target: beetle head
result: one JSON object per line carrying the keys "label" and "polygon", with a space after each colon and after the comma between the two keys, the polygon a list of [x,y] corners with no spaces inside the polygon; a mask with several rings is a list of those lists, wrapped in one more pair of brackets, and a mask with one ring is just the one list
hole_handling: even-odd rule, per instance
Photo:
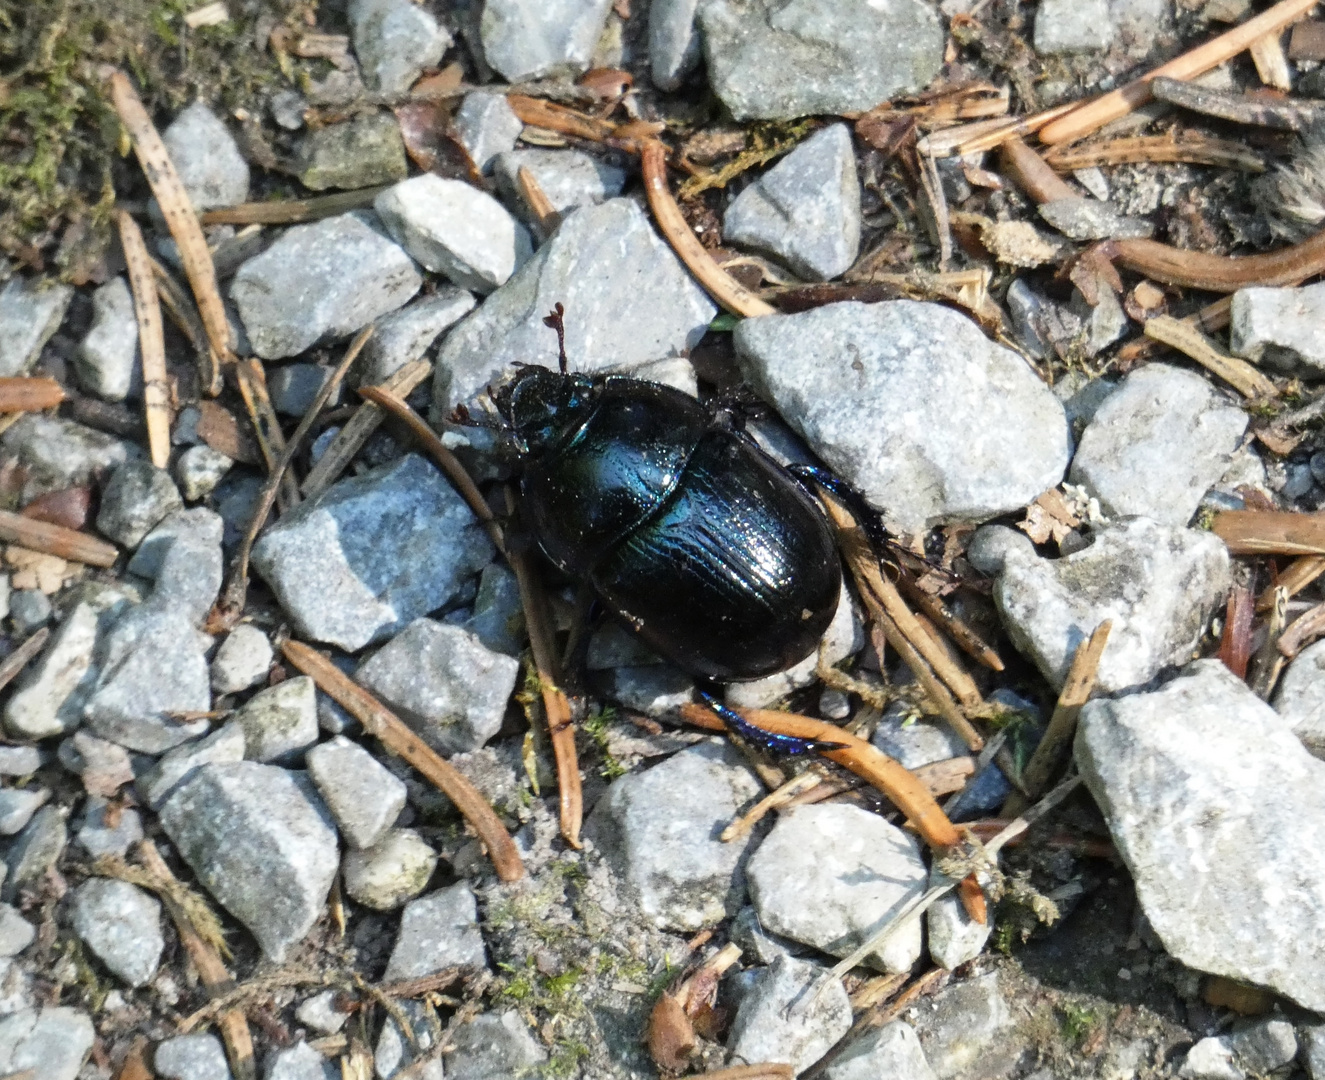
{"label": "beetle head", "polygon": [[593,379],[584,375],[563,373],[535,366],[521,368],[514,379],[495,391],[494,401],[521,454],[537,454],[551,447],[567,432],[577,426],[595,396]]}

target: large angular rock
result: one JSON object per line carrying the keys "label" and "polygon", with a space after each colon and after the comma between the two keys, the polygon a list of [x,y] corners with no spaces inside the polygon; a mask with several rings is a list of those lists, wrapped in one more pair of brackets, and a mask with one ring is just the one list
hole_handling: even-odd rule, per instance
{"label": "large angular rock", "polygon": [[408,904],[402,914],[398,937],[383,978],[388,981],[418,978],[455,966],[486,967],[483,939],[477,923],[477,903],[468,883],[461,881],[449,887],[437,890]]}
{"label": "large angular rock", "polygon": [[341,1080],[341,1069],[301,1039],[295,1045],[274,1052],[269,1059],[265,1080]]}
{"label": "large angular rock", "polygon": [[545,0],[535,5],[516,0],[488,0],[483,6],[480,30],[484,56],[488,64],[511,82],[586,69],[607,19],[612,0]]}
{"label": "large angular rock", "polygon": [[1110,13],[1108,0],[1043,0],[1036,9],[1033,40],[1036,51],[1042,56],[1059,56],[1106,50],[1113,41],[1115,29]]}
{"label": "large angular rock", "polygon": [[0,1020],[0,1067],[6,1075],[31,1072],[34,1080],[75,1080],[93,1045],[95,1033],[91,1019],[83,1012],[74,1008],[48,1006],[41,1009],[24,1008]]}
{"label": "large angular rock", "polygon": [[353,0],[348,10],[355,51],[368,86],[387,94],[405,93],[425,68],[436,66],[451,42],[451,36],[428,11],[406,0]]}
{"label": "large angular rock", "polygon": [[484,1013],[456,1029],[449,1040],[452,1048],[443,1055],[444,1074],[452,1080],[496,1080],[529,1074],[547,1059],[547,1053],[537,1041],[519,1012],[513,1009]]}
{"label": "large angular rock", "polygon": [[437,865],[440,856],[414,829],[392,829],[377,843],[371,847],[347,852],[342,862],[342,873],[346,891],[352,899],[375,910],[388,911],[400,907],[425,889]]}
{"label": "large angular rock", "polygon": [[[354,190],[404,179],[408,174],[408,163],[399,123],[393,115],[385,111],[373,112],[356,113],[347,120],[310,129],[302,140],[294,162],[300,182],[312,190],[341,189]],[[360,219],[373,225],[371,216],[364,214]]]}
{"label": "large angular rock", "polygon": [[352,850],[368,848],[376,844],[393,824],[405,806],[406,786],[363,747],[341,735],[311,749],[305,757],[309,774],[336,821],[340,832]]}
{"label": "large angular rock", "polygon": [[497,733],[519,672],[519,662],[512,657],[491,651],[466,629],[419,618],[358,668],[356,679],[396,711],[433,748],[446,755],[478,749]]}
{"label": "large angular rock", "polygon": [[399,308],[417,292],[423,282],[417,268],[403,249],[352,213],[306,225],[292,227],[264,252],[242,264],[229,288],[255,353],[266,360],[298,355],[314,345],[350,336],[380,316]]}
{"label": "large angular rock", "polygon": [[941,522],[983,520],[1022,507],[1061,480],[1068,461],[1068,427],[1062,405],[1020,356],[989,341],[970,319],[934,303],[894,301],[874,304],[835,303],[801,314],[751,318],[739,323],[733,338],[742,370],[753,385],[839,476],[851,483],[902,533],[912,533]]}
{"label": "large angular rock", "polygon": [[1158,691],[1087,703],[1082,712],[1074,752],[1089,790],[1104,814],[1116,847],[1131,872],[1144,913],[1171,956],[1191,968],[1265,986],[1309,1009],[1325,1010],[1325,954],[1313,944],[1325,912],[1325,764],[1312,757],[1281,718],[1217,660],[1199,661]]}
{"label": "large angular rock", "polygon": [[113,472],[103,492],[96,522],[98,530],[104,535],[127,548],[136,548],[152,529],[168,515],[183,508],[183,501],[168,472],[144,461],[127,461]]}
{"label": "large angular rock", "polygon": [[289,764],[301,756],[304,750],[316,743],[319,731],[316,709],[316,690],[312,679],[307,676],[298,676],[283,681],[254,695],[232,717],[244,732],[245,758],[261,762]]}
{"label": "large angular rock", "polygon": [[505,94],[488,91],[474,91],[467,94],[452,121],[452,131],[457,141],[464,147],[475,167],[482,174],[490,173],[494,157],[512,150],[523,128],[523,123],[511,108]]}
{"label": "large angular rock", "polygon": [[36,363],[45,344],[59,327],[73,295],[73,287],[29,279],[15,275],[0,290],[0,377],[26,376]]}
{"label": "large angular rock", "polygon": [[729,206],[723,218],[723,240],[761,251],[783,262],[802,278],[813,281],[826,281],[841,275],[854,263],[859,249],[861,227],[860,188],[850,130],[845,124],[834,124],[810,137],[741,194]]}
{"label": "large angular rock", "polygon": [[264,632],[251,624],[241,624],[231,631],[219,648],[210,665],[210,677],[213,690],[220,695],[236,693],[256,685],[267,677],[273,658],[273,651],[270,641]]}
{"label": "large angular rock", "polygon": [[37,661],[29,666],[20,678],[17,689],[6,704],[4,713],[6,728],[10,735],[17,738],[40,739],[62,735],[73,730],[81,723],[83,706],[95,683],[97,673],[93,666],[93,656],[98,636],[100,615],[92,605],[78,604],[66,617]]}
{"label": "large angular rock", "polygon": [[533,251],[528,234],[493,197],[462,181],[426,173],[400,182],[377,196],[373,207],[397,242],[425,268],[443,274],[458,287],[485,294],[502,285]]}
{"label": "large angular rock", "polygon": [[86,881],[75,890],[71,903],[72,925],[81,940],[112,972],[130,986],[139,987],[147,983],[155,974],[164,943],[161,927],[161,903],[139,887],[120,880],[94,877]]}
{"label": "large angular rock", "polygon": [[66,808],[48,805],[41,808],[9,846],[4,856],[9,871],[0,890],[0,900],[10,904],[18,897],[23,887],[41,880],[55,867],[67,843]]}
{"label": "large angular rock", "polygon": [[223,569],[221,545],[224,524],[219,514],[201,507],[169,513],[142,541],[128,567],[130,573],[152,580],[153,588],[148,601],[154,608],[173,610],[196,627],[201,627],[217,597],[222,583]]}
{"label": "large angular rock", "polygon": [[886,1077],[890,1080],[938,1080],[926,1059],[914,1029],[904,1022],[895,1020],[864,1035],[848,1045],[825,1071],[825,1080],[875,1080],[880,1077]]}
{"label": "large angular rock", "polygon": [[248,200],[249,184],[249,168],[234,139],[225,126],[200,99],[181,111],[163,133],[162,137],[194,209],[199,211],[242,203]]}
{"label": "large angular rock", "polygon": [[180,782],[192,775],[197,769],[206,764],[227,764],[245,760],[245,738],[243,728],[232,720],[207,736],[179,746],[163,755],[154,766],[137,779],[135,789],[141,801],[153,810],[158,811]]}
{"label": "large angular rock", "polygon": [[1238,290],[1233,296],[1230,314],[1230,348],[1233,353],[1276,370],[1313,379],[1325,378],[1325,346],[1321,342],[1320,328],[1325,320],[1325,283],[1293,288],[1250,287]]}
{"label": "large angular rock", "polygon": [[434,411],[447,417],[458,403],[471,404],[499,376],[510,373],[517,362],[557,368],[557,339],[541,320],[559,301],[566,306],[566,344],[571,370],[594,373],[610,368],[625,371],[693,347],[703,335],[717,310],[654,230],[636,202],[616,198],[598,206],[583,207],[568,216],[556,232],[510,280],[448,334],[439,351],[434,387]]}
{"label": "large angular rock", "polygon": [[1072,463],[1070,478],[1098,498],[1102,509],[1111,516],[1141,515],[1163,524],[1186,525],[1206,492],[1226,472],[1246,428],[1248,415],[1232,405],[1198,374],[1155,362],[1130,373],[1100,407],[1084,431]]}
{"label": "large angular rock", "polygon": [[288,947],[303,938],[321,913],[340,861],[336,835],[310,788],[284,769],[250,762],[204,765],[177,788],[160,811],[161,825],[211,895],[251,931],[270,960],[280,963]]}
{"label": "large angular rock", "polygon": [[141,459],[146,456],[141,449],[120,439],[74,422],[42,413],[26,413],[0,436],[0,447],[25,470],[20,500],[25,504],[45,494],[99,482],[105,475],[131,458]]}
{"label": "large angular rock", "polygon": [[465,581],[491,560],[495,548],[453,487],[421,457],[411,454],[391,464],[333,485],[322,495],[303,504],[269,528],[253,549],[253,567],[271,586],[300,635],[354,651],[397,630],[419,616],[441,607],[459,594]]}
{"label": "large angular rock", "polygon": [[[848,803],[804,806],[783,815],[750,859],[746,870],[753,904],[765,929],[840,957],[848,955],[925,889],[928,875],[916,841],[878,815]],[[907,971],[921,953],[921,925],[918,917],[896,931],[881,950],[869,955],[867,961],[890,972]]]}
{"label": "large angular rock", "polygon": [[830,5],[811,0],[703,0],[698,11],[711,87],[737,120],[865,111],[897,94],[927,87],[942,65],[944,34],[937,8],[926,0],[903,0],[885,5],[863,0],[838,0]]}
{"label": "large angular rock", "polygon": [[979,1080],[1010,1075],[1024,1050],[1028,1036],[1014,1030],[1015,1019],[1004,993],[998,972],[993,971],[953,983],[933,998],[903,1013],[903,1017],[915,1030],[929,1065],[939,1080]]}
{"label": "large angular rock", "polygon": [[781,955],[765,970],[738,1007],[728,1038],[728,1047],[735,1058],[748,1064],[789,1063],[798,1075],[819,1060],[851,1028],[851,1005],[841,982],[816,964]]}
{"label": "large angular rock", "polygon": [[1325,759],[1325,641],[1318,641],[1302,651],[1290,664],[1280,680],[1273,703],[1276,710],[1288,723],[1303,745],[1316,757]]}
{"label": "large angular rock", "polygon": [[432,294],[419,298],[403,308],[378,320],[370,338],[354,368],[353,376],[357,385],[374,385],[385,381],[403,366],[423,356],[440,334],[473,310],[476,302],[473,295],[458,288],[442,287]]}
{"label": "large angular rock", "polygon": [[122,401],[129,395],[137,372],[141,384],[140,367],[136,372],[138,328],[132,295],[123,277],[115,277],[98,288],[93,295],[93,323],[80,345],[75,360],[75,372],[80,384],[87,392],[111,401]]}
{"label": "large angular rock", "polygon": [[756,778],[733,747],[723,739],[712,739],[685,749],[654,767],[616,779],[592,812],[587,829],[619,875],[644,919],[666,930],[693,931],[713,925],[739,908],[744,888],[743,862],[752,837],[724,844],[717,834],[763,791]]}
{"label": "large angular rock", "polygon": [[157,1074],[171,1080],[231,1080],[231,1075],[221,1041],[215,1034],[207,1033],[179,1036],[164,1040],[156,1047],[153,1062]]}
{"label": "large angular rock", "polygon": [[1098,687],[1105,694],[1147,682],[1167,666],[1187,662],[1200,641],[1209,616],[1221,605],[1232,580],[1229,556],[1223,542],[1210,533],[1158,525],[1141,517],[1100,529],[1090,547],[1058,560],[1042,559],[1020,547],[1009,548],[993,595],[1010,637],[1020,650],[1031,658],[1054,686],[1061,688],[1077,648],[1105,618],[1113,623],[1098,671]]}
{"label": "large angular rock", "polygon": [[651,77],[656,86],[664,90],[677,90],[685,77],[699,62],[701,44],[695,17],[700,0],[652,0],[649,7],[649,56]]}

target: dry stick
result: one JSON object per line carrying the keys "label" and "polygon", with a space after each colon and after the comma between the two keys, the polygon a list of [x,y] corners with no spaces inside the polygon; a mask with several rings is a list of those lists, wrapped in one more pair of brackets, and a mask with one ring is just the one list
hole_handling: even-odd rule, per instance
{"label": "dry stick", "polygon": [[1297,558],[1278,578],[1276,582],[1266,588],[1256,599],[1255,610],[1259,612],[1269,611],[1273,607],[1275,589],[1280,586],[1286,590],[1290,598],[1307,587],[1325,572],[1325,556],[1310,555]]}
{"label": "dry stick", "polygon": [[903,569],[899,573],[897,584],[899,591],[918,606],[954,640],[962,650],[982,665],[994,671],[1003,671],[1005,666],[998,654],[981,636],[946,605],[941,598],[930,594],[920,587],[911,573]]}
{"label": "dry stick", "polygon": [[[1203,333],[1213,333],[1228,326],[1231,316],[1231,296],[1225,296],[1180,320]],[[1163,351],[1166,347],[1161,341],[1143,336],[1128,343],[1119,350],[1117,357],[1120,364],[1132,365]]]}
{"label": "dry stick", "polygon": [[1268,700],[1286,661],[1278,646],[1286,621],[1287,594],[1283,587],[1275,588],[1274,604],[1267,622],[1264,640],[1253,658],[1249,682],[1251,689],[1263,700]]}
{"label": "dry stick", "polygon": [[[1288,660],[1293,660],[1305,646],[1325,634],[1325,603],[1312,607],[1297,619],[1279,636],[1277,647],[1280,653]],[[1287,593],[1281,585],[1274,591]]]}
{"label": "dry stick", "polygon": [[451,799],[486,847],[499,877],[506,882],[519,880],[525,873],[517,848],[498,817],[483,797],[463,775],[434,751],[403,722],[323,656],[306,644],[290,640],[282,645],[283,655],[299,670],[313,678],[316,685],[356,717],[370,734],[379,739],[386,748],[402,758]]}
{"label": "dry stick", "polygon": [[1319,103],[1303,101],[1275,101],[1196,86],[1177,80],[1160,78],[1152,81],[1151,90],[1156,98],[1202,115],[1241,124],[1295,132],[1305,130],[1325,115],[1325,111]]}
{"label": "dry stick", "polygon": [[917,142],[917,153],[935,157],[962,156],[995,148],[1008,138],[1035,133],[1053,120],[1068,113],[1079,106],[1079,102],[1072,102],[1028,116],[985,120],[929,134]]}
{"label": "dry stick", "polygon": [[1240,555],[1282,554],[1301,555],[1325,555],[1325,514],[1272,511],[1244,511],[1222,511],[1213,518],[1211,530],[1224,541],[1231,554]]}
{"label": "dry stick", "polygon": [[1177,349],[1232,386],[1247,398],[1253,400],[1279,397],[1278,387],[1266,376],[1246,361],[1224,354],[1193,326],[1173,317],[1160,315],[1147,320],[1144,328],[1146,336]]}
{"label": "dry stick", "polygon": [[1231,293],[1241,288],[1254,285],[1273,286],[1293,285],[1325,271],[1325,230],[1298,244],[1265,254],[1232,257],[1183,250],[1152,240],[1114,240],[1115,261],[1127,268],[1162,283],[1222,293]]}
{"label": "dry stick", "polygon": [[[179,884],[150,838],[138,844],[139,859],[148,873],[159,880],[164,887],[157,890],[176,927],[179,938],[205,987],[213,995],[223,995],[234,987],[233,979],[216,949],[202,937],[185,911],[176,901],[171,886]],[[217,1016],[216,1021],[224,1042],[234,1075],[242,1080],[254,1080],[256,1069],[251,1034],[244,1012],[238,1009],[227,1009]]]}
{"label": "dry stick", "polygon": [[1077,192],[1060,177],[1048,163],[1020,137],[1012,137],[1005,141],[1000,150],[1000,171],[1010,179],[1027,195],[1037,203],[1041,204],[1064,199],[1078,199]]}
{"label": "dry stick", "polygon": [[1083,137],[1151,100],[1150,81],[1159,76],[1182,80],[1193,79],[1234,57],[1260,38],[1284,28],[1299,19],[1315,6],[1316,0],[1281,0],[1261,14],[1168,62],[1128,84],[1082,105],[1044,127],[1038,135],[1045,144],[1070,142]]}
{"label": "dry stick", "polygon": [[1055,147],[1044,156],[1044,160],[1056,171],[1065,172],[1097,166],[1136,163],[1186,163],[1236,168],[1256,173],[1265,172],[1265,159],[1239,143],[1206,136],[1175,138],[1171,135],[1125,137],[1103,142]]}
{"label": "dry stick", "polygon": [[0,663],[0,690],[8,685],[41,650],[50,636],[49,628],[42,627],[26,638],[20,646]]}
{"label": "dry stick", "polygon": [[785,805],[798,796],[822,784],[825,777],[815,766],[793,778],[760,800],[756,805],[726,826],[720,836],[722,842],[730,842],[743,838],[771,811]]}
{"label": "dry stick", "polygon": [[57,556],[64,559],[104,568],[113,566],[120,553],[114,546],[87,534],[48,522],[41,521],[8,511],[0,511],[0,539],[34,551]]}
{"label": "dry stick", "polygon": [[919,176],[921,189],[926,198],[932,218],[939,251],[938,265],[940,272],[946,271],[952,255],[952,241],[951,220],[941,177],[938,173],[935,158],[929,155],[919,155],[920,165]]}
{"label": "dry stick", "polygon": [[571,108],[553,103],[543,99],[514,94],[508,94],[507,102],[518,118],[525,124],[601,143],[616,133],[616,125]]}
{"label": "dry stick", "polygon": [[44,377],[2,377],[0,381],[0,413],[39,411],[58,406],[66,397],[64,390],[55,379]]}
{"label": "dry stick", "polygon": [[199,217],[202,225],[225,224],[245,225],[254,224],[291,224],[314,221],[371,205],[377,196],[391,185],[381,185],[302,200],[247,203],[205,211]]}
{"label": "dry stick", "polygon": [[340,363],[320,389],[263,484],[237,551],[229,580],[208,623],[213,630],[233,625],[243,613],[247,594],[249,561],[254,543],[265,525],[278,491],[294,457],[327,401],[336,393],[345,374],[371,336],[374,328],[370,325],[359,333],[350,345]]}
{"label": "dry stick", "polygon": [[167,468],[171,449],[171,418],[162,319],[155,278],[140,227],[127,212],[119,211],[117,215],[118,229],[134,300],[143,377],[143,400],[150,455],[153,465],[159,469]]}
{"label": "dry stick", "polygon": [[1022,774],[1025,795],[1019,792],[1010,793],[1001,810],[1001,816],[1010,818],[1018,815],[1043,792],[1050,776],[1060,763],[1064,749],[1070,745],[1081,709],[1089,699],[1095,687],[1100,662],[1110,634],[1112,621],[1106,619],[1098,625],[1090,637],[1079,645],[1045,733]]}
{"label": "dry stick", "polygon": [[550,236],[560,223],[560,215],[531,170],[524,166],[520,166],[517,173],[517,183],[522,197],[535,219],[537,227],[544,237]]}
{"label": "dry stick", "polygon": [[210,388],[210,393],[218,393],[221,385],[221,374],[196,307],[169,271],[154,257],[150,261],[157,286],[159,300],[177,327],[189,341],[195,352],[200,383],[203,388]]}
{"label": "dry stick", "polygon": [[[271,473],[278,473],[277,466],[286,451],[286,443],[276,414],[268,393],[264,368],[257,358],[237,359],[234,369],[241,395],[251,420],[261,453]],[[280,471],[278,482],[279,505],[284,509],[297,505],[300,500],[298,486],[293,476]]]}
{"label": "dry stick", "polygon": [[[219,292],[212,258],[196,215],[164,144],[127,76],[121,70],[110,74],[110,91],[113,104],[128,132],[141,165],[176,243],[199,310],[219,370],[220,361],[230,357],[230,331]],[[220,389],[218,384],[207,388],[214,396]]]}
{"label": "dry stick", "polygon": [[699,283],[717,303],[730,312],[747,317],[776,314],[776,309],[742,286],[718,266],[694,235],[671,194],[666,177],[666,151],[662,143],[650,139],[641,147],[641,167],[648,200],[660,230]]}
{"label": "dry stick", "polygon": [[[385,409],[373,402],[365,401],[336,435],[302,483],[301,492],[305,499],[314,499],[335,481],[386,417]],[[406,397],[431,374],[432,367],[427,361],[417,360],[404,365],[380,385],[381,389],[402,399]]]}
{"label": "dry stick", "polygon": [[1253,42],[1248,49],[1262,83],[1287,93],[1292,88],[1291,75],[1282,43],[1282,31],[1277,30]]}

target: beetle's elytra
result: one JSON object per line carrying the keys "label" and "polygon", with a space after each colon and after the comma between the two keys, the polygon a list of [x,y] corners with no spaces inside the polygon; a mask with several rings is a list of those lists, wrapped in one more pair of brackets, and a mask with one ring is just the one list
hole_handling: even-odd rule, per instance
{"label": "beetle's elytra", "polygon": [[[799,484],[742,432],[732,430],[701,404],[674,388],[626,377],[567,374],[563,347],[561,372],[529,366],[493,395],[521,458],[523,511],[528,526],[548,558],[562,570],[591,585],[602,602],[658,653],[695,676],[722,682],[758,679],[796,664],[815,649],[835,613],[841,587],[840,562],[825,516]],[[560,332],[560,307],[547,321]]]}

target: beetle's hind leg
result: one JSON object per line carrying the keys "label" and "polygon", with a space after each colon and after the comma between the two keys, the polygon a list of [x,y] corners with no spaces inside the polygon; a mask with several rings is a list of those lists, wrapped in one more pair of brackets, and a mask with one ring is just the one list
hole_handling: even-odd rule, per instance
{"label": "beetle's hind leg", "polygon": [[845,749],[846,744],[823,740],[809,739],[775,733],[750,723],[737,712],[719,701],[706,691],[700,690],[700,695],[708,706],[720,717],[730,730],[769,753],[794,756],[817,752]]}

